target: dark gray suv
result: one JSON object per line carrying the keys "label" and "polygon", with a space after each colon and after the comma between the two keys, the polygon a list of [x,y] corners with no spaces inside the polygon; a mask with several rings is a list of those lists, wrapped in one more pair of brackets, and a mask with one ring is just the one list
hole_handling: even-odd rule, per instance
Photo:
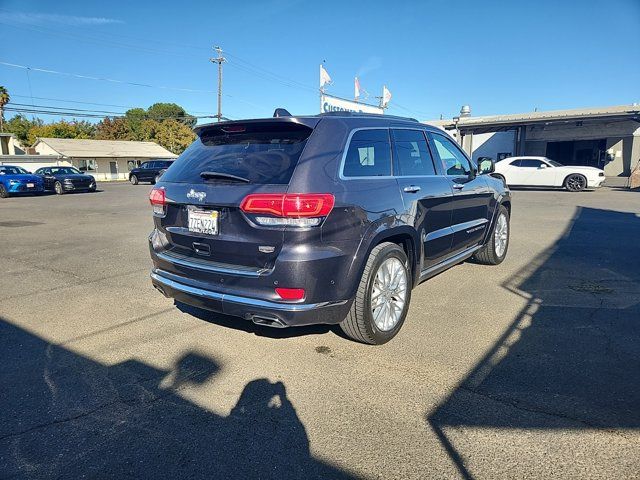
{"label": "dark gray suv", "polygon": [[338,324],[349,337],[370,344],[384,344],[398,333],[406,317],[413,287],[422,281],[472,256],[480,263],[498,265],[506,256],[509,240],[510,192],[502,180],[491,176],[494,164],[489,158],[478,168],[449,136],[439,129],[406,118],[343,113],[312,116],[283,116],[275,118],[217,123],[196,128],[197,140],[171,165],[150,194],[155,226],[149,240],[154,267],[150,278],[159,291],[179,302],[243,318],[265,326],[284,327],[319,323]]}

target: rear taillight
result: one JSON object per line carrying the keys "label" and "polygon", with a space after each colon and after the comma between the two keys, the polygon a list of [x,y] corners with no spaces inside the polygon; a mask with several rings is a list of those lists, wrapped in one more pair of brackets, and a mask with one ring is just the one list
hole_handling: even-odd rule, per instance
{"label": "rear taillight", "polygon": [[162,216],[166,214],[166,196],[164,188],[153,188],[150,192],[149,199],[153,209],[153,214]]}
{"label": "rear taillight", "polygon": [[305,290],[300,288],[275,288],[276,294],[283,300],[293,301],[297,300],[301,300],[305,298]]}
{"label": "rear taillight", "polygon": [[258,224],[269,226],[286,226],[309,227],[319,225],[322,221],[332,210],[335,202],[335,197],[331,194],[304,193],[306,194],[251,194],[245,197],[240,206],[242,211],[249,214],[255,215],[254,219]]}

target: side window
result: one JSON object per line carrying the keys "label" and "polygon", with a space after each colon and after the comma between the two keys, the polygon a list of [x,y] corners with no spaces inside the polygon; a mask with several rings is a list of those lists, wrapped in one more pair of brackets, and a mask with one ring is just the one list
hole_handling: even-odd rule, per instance
{"label": "side window", "polygon": [[150,163],[152,162],[145,162],[140,165],[141,170],[142,169],[146,169],[150,168]]}
{"label": "side window", "polygon": [[393,147],[396,170],[393,171],[398,175],[403,176],[432,175],[436,174],[432,158],[423,132],[418,130],[396,129],[392,129]]}
{"label": "side window", "polygon": [[539,161],[541,160],[529,159],[522,159],[520,165],[520,167],[534,168],[538,168],[545,162]]}
{"label": "side window", "polygon": [[520,167],[521,165],[521,161],[522,160],[518,160],[520,159],[512,161],[509,165],[511,166]]}
{"label": "side window", "polygon": [[442,162],[446,175],[455,176],[467,176],[471,174],[471,166],[469,161],[466,157],[450,139],[438,134],[432,134],[433,143],[437,154]]}
{"label": "side window", "polygon": [[391,175],[391,148],[389,138],[389,131],[386,129],[370,129],[356,131],[353,135],[350,142],[345,159],[343,171],[343,176],[348,177],[379,176],[387,176]]}

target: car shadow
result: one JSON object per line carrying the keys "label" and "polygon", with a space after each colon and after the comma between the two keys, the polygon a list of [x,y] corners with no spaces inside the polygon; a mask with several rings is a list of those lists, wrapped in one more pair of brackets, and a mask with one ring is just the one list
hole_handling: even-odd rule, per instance
{"label": "car shadow", "polygon": [[319,335],[326,334],[331,332],[343,338],[347,338],[338,325],[319,324],[284,328],[277,328],[254,324],[252,321],[237,317],[222,314],[202,309],[186,304],[180,302],[174,301],[174,305],[182,312],[204,321],[227,328],[238,330],[263,337],[278,339],[291,338],[310,335]]}
{"label": "car shadow", "polygon": [[112,364],[104,364],[59,345],[54,345],[0,318],[0,353],[3,365],[0,371],[0,478],[98,478],[211,479],[354,478],[351,474],[312,455],[306,429],[289,397],[284,382],[257,378],[246,383],[228,416],[213,412],[189,400],[189,391],[207,388],[219,396],[229,395],[225,385],[211,389],[218,374],[225,366],[208,353],[188,351],[169,369],[160,369],[134,359]]}
{"label": "car shadow", "polygon": [[[493,438],[499,439],[502,431],[510,443],[515,442],[513,432],[535,432],[548,431],[567,432],[600,430],[607,432],[640,429],[640,284],[640,258],[631,246],[640,238],[640,219],[637,214],[579,207],[564,234],[557,242],[505,282],[503,287],[526,302],[525,306],[485,355],[470,371],[449,396],[425,415],[428,427],[435,433],[463,478],[474,478],[474,468],[485,461],[464,437],[464,431],[491,430]],[[613,478],[616,474],[602,470],[603,478]]]}

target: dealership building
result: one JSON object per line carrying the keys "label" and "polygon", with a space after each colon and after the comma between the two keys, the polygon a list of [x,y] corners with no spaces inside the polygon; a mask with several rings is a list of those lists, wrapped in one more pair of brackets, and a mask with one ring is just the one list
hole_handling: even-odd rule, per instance
{"label": "dealership building", "polygon": [[640,104],[594,108],[548,111],[538,111],[527,113],[473,117],[468,106],[462,108],[460,116],[449,120],[440,120],[425,122],[443,128],[455,137],[462,146],[474,159],[485,156],[499,160],[506,157],[520,155],[545,156],[564,164],[590,166],[603,169],[608,177],[628,177],[640,161]]}

